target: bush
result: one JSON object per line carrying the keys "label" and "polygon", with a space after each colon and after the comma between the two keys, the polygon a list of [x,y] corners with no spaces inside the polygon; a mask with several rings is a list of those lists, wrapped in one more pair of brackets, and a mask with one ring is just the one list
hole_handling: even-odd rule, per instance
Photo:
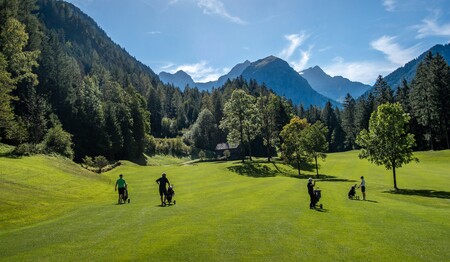
{"label": "bush", "polygon": [[72,135],[64,130],[60,124],[48,130],[49,131],[45,135],[43,140],[41,144],[39,145],[45,153],[49,154],[50,153],[55,153],[64,156],[68,158],[73,159],[74,153],[72,146]]}
{"label": "bush", "polygon": [[156,151],[156,141],[154,137],[150,135],[147,134],[145,137],[145,151],[149,156],[155,155]]}
{"label": "bush", "polygon": [[167,138],[161,139],[155,138],[156,145],[155,146],[155,153],[158,154],[166,155],[179,156],[188,156],[190,151],[190,147],[183,143],[181,136],[176,138]]}
{"label": "bush", "polygon": [[94,162],[94,166],[100,168],[100,169],[108,165],[109,163],[109,162],[106,157],[99,155],[100,156],[96,156],[93,161]]}
{"label": "bush", "polygon": [[83,160],[83,163],[87,166],[93,167],[95,166],[93,158],[89,156],[85,156],[82,160]]}
{"label": "bush", "polygon": [[230,158],[231,154],[232,153],[228,150],[225,150],[223,153],[224,157],[228,160]]}
{"label": "bush", "polygon": [[19,145],[12,151],[12,154],[20,156],[28,156],[39,153],[39,150],[37,146],[33,144],[28,143],[24,143]]}
{"label": "bush", "polygon": [[200,158],[203,162],[203,160],[206,156],[206,153],[202,150],[201,150],[198,155],[199,155]]}

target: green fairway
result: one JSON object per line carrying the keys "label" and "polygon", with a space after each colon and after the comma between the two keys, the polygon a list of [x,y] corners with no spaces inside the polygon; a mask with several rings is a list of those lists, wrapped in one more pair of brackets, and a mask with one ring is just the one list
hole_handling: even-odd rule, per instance
{"label": "green fairway", "polygon": [[[279,163],[269,164],[258,158],[253,164],[243,166],[240,162],[210,162],[181,165],[170,159],[168,164],[159,158],[156,166],[139,166],[126,161],[119,167],[103,175],[90,173],[69,161],[53,157],[37,156],[18,159],[0,157],[0,184],[2,195],[0,202],[0,261],[7,261],[205,261],[344,261],[448,261],[450,257],[450,150],[435,152],[417,152],[420,163],[413,163],[398,169],[397,184],[402,190],[398,193],[393,192],[392,172],[359,159],[356,151],[328,155],[326,161],[320,163],[322,177],[316,184],[322,191],[323,210],[310,210],[306,185],[308,176],[314,174],[315,170],[302,170],[304,175],[300,180],[296,175],[297,171]],[[164,171],[174,185],[176,205],[161,207],[156,180]],[[130,204],[118,205],[114,184],[121,172],[129,185]],[[367,188],[367,201],[348,200],[347,193],[352,184],[358,183],[361,175],[365,175]]]}

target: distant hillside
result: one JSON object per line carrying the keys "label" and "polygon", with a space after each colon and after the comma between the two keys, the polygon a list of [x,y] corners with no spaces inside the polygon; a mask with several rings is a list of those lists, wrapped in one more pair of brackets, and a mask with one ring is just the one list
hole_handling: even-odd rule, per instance
{"label": "distant hillside", "polygon": [[300,72],[301,76],[306,79],[313,89],[321,94],[341,102],[349,92],[354,98],[358,97],[371,88],[371,86],[363,84],[364,83],[350,81],[350,80],[341,76],[336,76],[332,77],[325,73],[319,66],[315,66],[307,69]]}
{"label": "distant hillside", "polygon": [[323,107],[330,100],[334,106],[341,106],[337,102],[320,94],[312,88],[306,79],[305,79],[297,72],[285,61],[279,58],[272,56],[264,58],[253,63],[245,69],[242,75],[246,80],[254,79],[259,83],[265,83],[267,87],[273,90],[277,94],[292,100],[294,104],[302,104],[306,107],[313,105]]}
{"label": "distant hillside", "polygon": [[52,41],[59,41],[67,44],[63,48],[66,53],[77,60],[81,67],[82,74],[86,76],[96,66],[95,63],[100,64],[112,74],[112,78],[123,85],[130,81],[135,86],[144,87],[155,86],[160,82],[158,76],[148,67],[129,54],[126,50],[115,43],[110,38],[97,24],[92,18],[85,14],[77,7],[69,3],[63,1],[47,0],[36,0],[39,7],[37,14],[40,21],[45,27],[46,38],[51,38],[58,37]]}
{"label": "distant hillside", "polygon": [[414,77],[416,73],[417,68],[420,62],[425,58],[426,54],[430,51],[434,54],[439,53],[443,56],[446,61],[450,64],[450,44],[446,44],[444,45],[436,45],[422,54],[417,58],[405,64],[404,66],[397,69],[395,71],[384,77],[385,81],[392,87],[390,88],[396,89],[401,83],[404,78],[410,83]]}
{"label": "distant hillside", "polygon": [[244,62],[239,64],[238,64],[232,68],[228,74],[221,76],[218,80],[214,81],[210,81],[205,83],[195,82],[192,79],[188,74],[181,70],[173,74],[165,72],[159,73],[159,77],[161,81],[168,84],[172,84],[176,87],[183,89],[187,84],[191,87],[196,87],[202,90],[210,90],[213,88],[217,88],[223,86],[228,79],[233,79],[239,77],[242,73],[250,64],[248,60]]}

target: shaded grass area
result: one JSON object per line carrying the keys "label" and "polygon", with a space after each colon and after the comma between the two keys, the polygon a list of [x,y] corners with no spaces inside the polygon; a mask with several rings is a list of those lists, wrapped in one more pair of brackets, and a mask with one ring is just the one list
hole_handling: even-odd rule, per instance
{"label": "shaded grass area", "polygon": [[[322,261],[443,261],[449,258],[450,204],[446,198],[426,197],[419,195],[390,194],[385,192],[392,188],[391,172],[358,159],[356,151],[329,155],[326,162],[322,162],[320,171],[323,176],[316,182],[322,191],[323,212],[317,212],[309,209],[309,197],[306,191],[306,180],[296,178],[296,170],[280,163],[268,163],[260,160],[242,165],[238,162],[208,162],[185,166],[177,165],[139,166],[124,160],[123,165],[107,173],[90,187],[96,196],[90,200],[80,199],[65,214],[53,214],[44,221],[24,226],[16,223],[0,231],[0,261],[34,261],[38,258],[49,261],[282,261],[303,261],[312,259]],[[398,183],[405,188],[447,192],[450,187],[448,176],[448,159],[450,151],[445,151],[428,158],[430,152],[416,153],[422,162],[398,170]],[[175,186],[177,205],[159,207],[158,187],[155,181],[163,171]],[[108,181],[114,181],[121,172],[129,185],[131,204],[116,205],[116,194]],[[366,176],[368,201],[347,200],[348,188],[362,175]],[[66,177],[78,176],[78,172],[72,173],[70,166],[60,162]],[[38,165],[54,167],[58,160],[48,159]],[[305,178],[313,175],[314,171],[303,170]],[[25,187],[29,182],[9,179]],[[41,172],[29,167],[28,173]],[[48,190],[47,194],[51,197],[55,190]],[[67,200],[55,198],[54,203]],[[27,194],[27,188],[20,194]],[[260,171],[264,176],[257,176]]]}
{"label": "shaded grass area", "polygon": [[411,189],[401,189],[397,190],[393,190],[385,191],[385,193],[397,194],[406,195],[420,196],[427,197],[437,198],[450,199],[450,192],[444,191],[429,190]]}

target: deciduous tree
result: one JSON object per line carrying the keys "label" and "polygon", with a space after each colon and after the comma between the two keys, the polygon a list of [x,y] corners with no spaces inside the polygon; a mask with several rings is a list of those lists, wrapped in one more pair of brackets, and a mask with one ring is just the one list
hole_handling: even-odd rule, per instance
{"label": "deciduous tree", "polygon": [[415,143],[413,134],[407,133],[407,126],[410,120],[410,116],[404,112],[402,106],[398,103],[387,103],[379,106],[377,110],[372,113],[369,124],[369,130],[364,129],[357,137],[357,142],[362,148],[359,157],[366,158],[371,162],[377,165],[384,165],[387,170],[393,169],[393,174],[394,188],[398,190],[396,179],[396,168],[400,168],[403,165],[417,159],[413,155],[412,147]]}

